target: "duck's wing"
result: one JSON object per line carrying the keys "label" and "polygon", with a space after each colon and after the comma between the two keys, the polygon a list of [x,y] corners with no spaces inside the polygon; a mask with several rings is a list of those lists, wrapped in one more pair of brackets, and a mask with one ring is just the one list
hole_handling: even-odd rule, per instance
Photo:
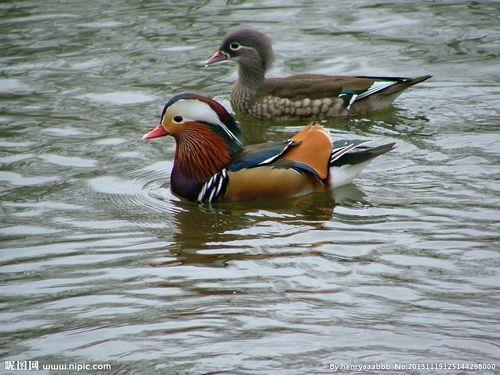
{"label": "duck's wing", "polygon": [[293,147],[297,144],[291,139],[283,141],[271,142],[246,146],[243,149],[240,153],[233,157],[230,164],[226,169],[232,172],[236,172],[242,170],[271,164],[277,160]]}
{"label": "duck's wing", "polygon": [[222,201],[229,201],[280,198],[303,194],[325,188],[326,180],[329,174],[330,157],[332,153],[332,143],[329,133],[319,125],[310,125],[286,143],[274,143],[266,145],[249,146],[244,155],[228,167],[228,183]]}
{"label": "duck's wing", "polygon": [[270,96],[274,97],[285,98],[292,100],[311,99],[317,99],[337,97],[341,94],[343,89],[348,87],[352,89],[362,90],[366,89],[372,84],[373,80],[366,78],[359,79],[355,77],[336,76],[332,76],[316,74],[302,74],[279,78],[267,78],[258,93],[260,97]]}
{"label": "duck's wing", "polygon": [[302,169],[316,175],[322,179],[326,179],[328,172],[328,166],[333,147],[332,141],[329,132],[319,125],[311,124],[287,141],[272,142],[247,146],[236,156],[232,160],[230,164],[226,169],[232,172],[268,165],[277,168],[282,166],[286,168],[294,167],[299,170]]}
{"label": "duck's wing", "polygon": [[355,103],[374,95],[383,92],[388,95],[394,94],[431,77],[430,75],[415,78],[395,77],[365,76],[334,76],[315,74],[302,74],[281,78],[272,78],[266,79],[258,94],[258,98],[269,97],[282,98],[297,101],[306,99],[315,100],[313,99],[338,98],[342,99],[348,110]]}

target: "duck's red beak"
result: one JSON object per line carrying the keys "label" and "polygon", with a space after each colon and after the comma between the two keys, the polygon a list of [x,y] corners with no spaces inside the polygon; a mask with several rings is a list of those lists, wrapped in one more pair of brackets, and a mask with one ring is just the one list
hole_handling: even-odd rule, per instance
{"label": "duck's red beak", "polygon": [[143,136],[143,139],[146,140],[152,139],[165,136],[169,134],[161,124],[158,124],[154,129],[147,133]]}
{"label": "duck's red beak", "polygon": [[227,54],[224,53],[219,50],[217,50],[212,56],[212,57],[205,62],[205,66],[207,66],[211,64],[227,60],[228,58]]}

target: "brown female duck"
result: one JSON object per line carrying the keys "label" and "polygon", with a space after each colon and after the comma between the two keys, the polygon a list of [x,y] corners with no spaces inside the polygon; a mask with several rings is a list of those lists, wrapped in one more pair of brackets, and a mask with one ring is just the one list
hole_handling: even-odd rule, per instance
{"label": "brown female duck", "polygon": [[274,55],[270,39],[264,34],[258,31],[249,29],[239,29],[228,33],[224,38],[219,48],[206,63],[207,65],[231,59],[238,63],[238,79],[231,92],[231,102],[235,108],[253,117],[271,119],[323,118],[364,113],[388,107],[404,90],[431,77],[427,75],[414,78],[362,76],[334,76],[319,74],[302,74],[281,78],[264,78],[274,59]]}

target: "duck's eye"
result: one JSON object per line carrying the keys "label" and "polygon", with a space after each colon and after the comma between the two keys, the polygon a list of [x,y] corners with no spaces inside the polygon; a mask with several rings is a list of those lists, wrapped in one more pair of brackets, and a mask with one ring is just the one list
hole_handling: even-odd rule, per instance
{"label": "duck's eye", "polygon": [[179,115],[176,115],[173,119],[174,122],[179,123],[183,121],[183,117]]}
{"label": "duck's eye", "polygon": [[240,48],[242,46],[237,42],[233,42],[230,44],[230,48],[233,50],[236,50]]}

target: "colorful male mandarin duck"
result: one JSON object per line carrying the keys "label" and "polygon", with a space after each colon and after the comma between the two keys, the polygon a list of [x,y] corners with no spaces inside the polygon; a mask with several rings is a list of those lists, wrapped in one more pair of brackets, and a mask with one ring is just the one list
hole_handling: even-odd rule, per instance
{"label": "colorful male mandarin duck", "polygon": [[296,196],[349,184],[373,158],[393,149],[394,143],[387,144],[377,147],[367,147],[363,141],[349,140],[332,141],[327,130],[318,125],[311,124],[290,139],[282,141],[246,146],[241,143],[239,126],[231,114],[220,104],[214,100],[195,94],[181,94],[170,99],[163,108],[160,123],[142,138],[149,139],[170,135],[176,139],[176,148],[173,169],[171,173],[171,190],[176,195],[189,200],[204,203],[274,199]]}
{"label": "colorful male mandarin duck", "polygon": [[231,104],[239,110],[253,117],[268,119],[280,119],[323,118],[342,115],[352,115],[373,111],[387,107],[407,88],[432,77],[428,75],[413,78],[362,76],[334,76],[318,74],[302,74],[281,78],[264,78],[274,59],[274,55],[270,39],[264,34],[258,31],[249,29],[240,29],[228,33],[224,38],[219,48],[205,64],[207,65],[231,59],[238,63],[238,79],[231,92]]}

